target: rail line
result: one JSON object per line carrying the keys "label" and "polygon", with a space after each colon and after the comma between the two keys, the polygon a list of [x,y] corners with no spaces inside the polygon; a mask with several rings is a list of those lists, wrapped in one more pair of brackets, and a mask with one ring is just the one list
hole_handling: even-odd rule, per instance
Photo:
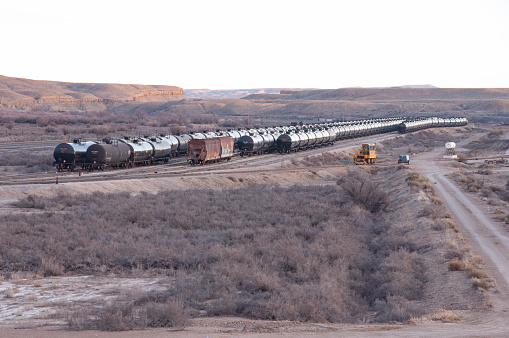
{"label": "rail line", "polygon": [[[200,166],[189,166],[183,157],[172,159],[168,164],[122,169],[109,170],[102,172],[89,172],[84,170],[72,172],[43,172],[24,174],[1,175],[0,186],[17,185],[56,184],[75,182],[87,182],[113,180],[140,179],[168,177],[177,175],[188,176],[197,176],[205,174],[230,172],[236,173],[261,171],[260,167],[280,164],[283,166],[295,158],[306,156],[315,156],[325,152],[336,151],[353,147],[358,147],[363,141],[378,142],[391,138],[404,136],[395,132],[382,134],[347,140],[338,141],[332,146],[317,148],[289,154],[268,154],[245,157],[235,156],[230,161]],[[275,168],[270,169],[287,170],[301,170],[307,168]]]}
{"label": "rail line", "polygon": [[21,151],[25,150],[29,151],[38,150],[54,150],[56,140],[49,140],[47,141],[21,141],[5,143],[0,143],[0,152],[5,151]]}

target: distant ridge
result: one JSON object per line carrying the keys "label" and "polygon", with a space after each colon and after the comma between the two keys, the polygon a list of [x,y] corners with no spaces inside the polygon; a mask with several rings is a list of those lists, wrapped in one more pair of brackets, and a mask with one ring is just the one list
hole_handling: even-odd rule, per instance
{"label": "distant ridge", "polygon": [[[251,89],[185,89],[186,95],[188,98],[209,99],[230,99],[243,98],[250,95],[261,95],[284,94],[282,95],[294,94],[298,92],[314,90],[319,90],[321,89],[309,88],[253,88]],[[367,88],[363,87],[355,87],[341,88],[344,89],[360,88],[371,89],[400,88],[439,88],[429,84],[427,85],[408,85],[393,87]]]}
{"label": "distant ridge", "polygon": [[119,84],[87,83],[74,83],[51,81],[46,81],[9,77],[0,75],[0,107],[15,108],[44,104],[49,105],[100,105],[109,106],[117,104],[122,104],[130,102],[166,102],[172,100],[185,98],[185,93],[183,89],[176,86],[154,85]]}
{"label": "distant ridge", "polygon": [[209,99],[235,99],[242,98],[248,95],[259,94],[280,94],[280,92],[288,90],[295,91],[305,90],[306,89],[283,88],[257,88],[253,89],[185,89],[186,95],[188,98]]}
{"label": "distant ridge", "polygon": [[353,88],[331,89],[301,90],[289,95],[259,95],[255,94],[244,97],[244,99],[251,100],[265,99],[276,100],[328,100],[351,101],[404,101],[437,100],[480,100],[509,99],[509,89],[505,88],[439,88],[435,87],[431,88],[399,87],[393,87],[389,88]]}
{"label": "distant ridge", "polygon": [[396,88],[440,88],[435,86],[427,84],[428,85],[410,85],[396,86]]}

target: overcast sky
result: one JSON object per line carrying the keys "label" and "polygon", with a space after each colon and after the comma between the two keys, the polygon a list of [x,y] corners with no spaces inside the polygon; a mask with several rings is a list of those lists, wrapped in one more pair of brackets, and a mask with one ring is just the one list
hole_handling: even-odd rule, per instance
{"label": "overcast sky", "polygon": [[145,0],[141,1],[95,0],[0,0],[0,75],[33,79],[78,82],[176,85],[185,88],[233,89],[238,88],[316,88],[367,87],[429,84],[441,87],[509,87],[509,0],[353,0],[347,1],[335,0],[253,0],[177,0]]}

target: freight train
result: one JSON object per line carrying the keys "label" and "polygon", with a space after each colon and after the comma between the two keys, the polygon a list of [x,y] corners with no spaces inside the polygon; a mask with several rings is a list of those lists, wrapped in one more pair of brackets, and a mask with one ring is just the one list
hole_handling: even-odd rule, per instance
{"label": "freight train", "polygon": [[445,127],[458,126],[463,126],[468,124],[468,120],[463,117],[444,118],[432,117],[425,118],[406,118],[405,121],[398,125],[398,133],[404,133],[411,132],[429,128]]}
{"label": "freight train", "polygon": [[[283,126],[253,129],[244,129],[174,135],[162,135],[153,137],[114,139],[106,139],[94,142],[86,142],[76,139],[69,143],[60,143],[54,150],[55,165],[58,170],[73,170],[77,168],[93,170],[98,169],[103,171],[106,167],[117,168],[127,168],[139,165],[150,165],[156,163],[166,163],[172,158],[183,155],[188,155],[193,144],[202,150],[209,145],[203,142],[191,141],[222,137],[232,138],[234,148],[241,157],[273,152],[286,153],[332,145],[335,141],[371,135],[391,132],[408,133],[426,128],[462,126],[468,123],[467,119],[462,117],[445,118],[431,117],[410,118],[404,117],[394,117],[340,122],[310,124],[299,126]],[[197,158],[197,148],[193,148],[194,158],[187,158],[190,164],[204,164],[218,159],[201,155]],[[223,157],[229,159],[230,154]]]}

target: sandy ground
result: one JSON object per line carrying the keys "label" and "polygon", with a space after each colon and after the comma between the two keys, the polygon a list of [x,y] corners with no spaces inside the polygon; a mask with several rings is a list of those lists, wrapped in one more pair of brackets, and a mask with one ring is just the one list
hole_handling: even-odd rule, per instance
{"label": "sandy ground", "polygon": [[[475,253],[484,259],[486,272],[496,281],[497,287],[488,292],[493,305],[491,309],[462,311],[460,320],[449,323],[427,319],[418,319],[407,323],[371,324],[322,324],[291,322],[258,321],[239,318],[196,318],[184,331],[174,331],[166,329],[150,329],[142,331],[114,332],[87,331],[75,332],[62,330],[62,322],[54,321],[54,312],[62,308],[70,309],[81,306],[88,306],[111,299],[121,293],[160,288],[166,280],[162,277],[147,278],[89,277],[68,277],[37,279],[30,278],[5,281],[0,282],[1,305],[0,310],[0,337],[210,337],[241,336],[271,337],[276,336],[307,337],[369,337],[373,336],[388,337],[453,337],[476,336],[509,337],[509,243],[507,232],[490,219],[482,205],[474,198],[459,189],[448,175],[453,172],[447,161],[442,161],[443,149],[438,149],[412,158],[411,167],[424,173],[435,185],[435,190],[455,219],[457,224]],[[62,184],[57,186],[14,186],[0,188],[0,212],[12,212],[7,203],[30,194],[51,196],[62,192],[129,191],[133,192],[212,187],[239,186],[226,174],[207,177],[169,178],[162,180],[117,181],[105,184],[83,183]],[[338,175],[347,169],[340,167],[324,169],[312,169],[296,173],[246,174],[244,184],[251,184],[260,180],[279,185],[304,184],[333,184]]]}

